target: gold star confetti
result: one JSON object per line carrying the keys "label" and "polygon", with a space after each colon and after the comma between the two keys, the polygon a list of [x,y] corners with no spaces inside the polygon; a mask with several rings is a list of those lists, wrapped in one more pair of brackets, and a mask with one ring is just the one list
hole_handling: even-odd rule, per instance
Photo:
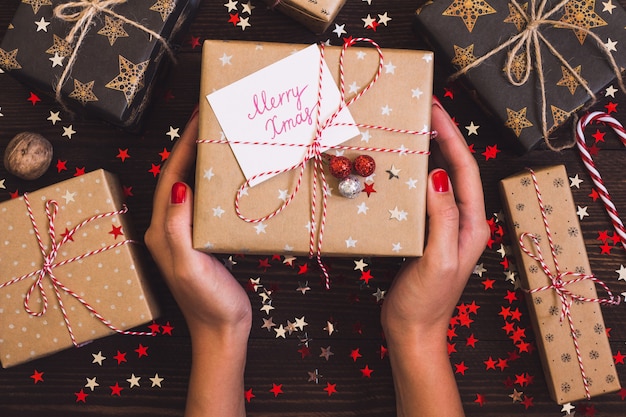
{"label": "gold star confetti", "polygon": [[52,5],[51,0],[22,0],[22,4],[23,3],[31,5],[34,14],[37,14],[39,10],[42,6]]}
{"label": "gold star confetti", "polygon": [[[595,11],[595,0],[573,0],[567,2],[565,6],[565,12],[560,21],[578,26],[582,28],[589,29],[607,25],[607,22],[602,19]],[[586,38],[587,34],[585,31],[577,29],[573,29],[581,45],[583,44]]]}
{"label": "gold star confetti", "polygon": [[16,69],[21,69],[22,67],[18,62],[16,58],[17,57],[18,49],[10,51],[6,51],[0,47],[0,67],[8,71]]}
{"label": "gold star confetti", "polygon": [[105,15],[105,26],[97,33],[107,37],[111,46],[113,46],[117,39],[121,37],[128,37],[128,34],[123,27],[124,23],[121,19],[115,19]]}
{"label": "gold star confetti", "polygon": [[563,124],[569,117],[571,113],[557,107],[553,105],[551,105],[551,109],[552,115],[554,122],[553,128],[555,128]]}
{"label": "gold star confetti", "polygon": [[72,46],[65,40],[54,34],[53,37],[53,44],[50,48],[46,50],[46,54],[47,53],[51,55],[58,54],[58,56],[66,57],[70,56],[73,50]]}
{"label": "gold star confetti", "polygon": [[472,63],[476,60],[476,58],[473,52],[474,50],[474,44],[472,44],[465,48],[454,45],[455,55],[451,62],[452,64],[456,65],[460,68],[463,68]]}
{"label": "gold star confetti", "polygon": [[[556,86],[563,86],[567,87],[572,95],[574,95],[577,88],[580,84],[572,72],[570,72],[566,67],[562,66],[561,67],[563,77],[557,82]],[[580,77],[581,71],[581,65],[577,65],[574,69],[575,74]]]}
{"label": "gold star confetti", "polygon": [[489,14],[498,13],[484,0],[454,0],[452,3],[442,14],[446,16],[459,17],[463,20],[469,32],[472,32],[478,17]]}
{"label": "gold star confetti", "polygon": [[[508,4],[509,12],[509,16],[503,20],[506,23],[511,23],[515,25],[518,31],[521,31],[527,22],[525,16],[521,14],[519,10],[511,3]],[[528,8],[528,3],[523,3],[525,4],[520,5],[526,15]]]}
{"label": "gold star confetti", "polygon": [[[527,57],[525,51],[521,50],[519,54],[514,57],[511,63],[511,72],[517,82],[520,82],[524,76],[527,69],[532,71],[532,66],[527,68]],[[505,72],[507,71],[506,64],[502,71]]]}
{"label": "gold star confetti", "polygon": [[150,10],[155,11],[160,13],[163,21],[165,21],[169,15],[175,8],[175,4],[174,0],[158,0],[154,5],[150,7]]}
{"label": "gold star confetti", "polygon": [[519,137],[522,130],[525,128],[533,126],[533,124],[526,118],[527,106],[518,111],[515,111],[507,107],[507,120],[505,124],[506,126],[514,131],[517,137]]}
{"label": "gold star confetti", "polygon": [[149,60],[136,64],[133,63],[127,59],[120,55],[119,56],[119,67],[120,73],[115,78],[105,85],[105,87],[123,92],[126,98],[127,103],[131,103],[138,91],[142,89],[144,85],[144,75],[150,61]]}
{"label": "gold star confetti", "polygon": [[94,80],[84,84],[78,80],[74,78],[74,90],[68,96],[80,102],[84,106],[87,102],[98,101],[98,99],[92,90],[94,85]]}

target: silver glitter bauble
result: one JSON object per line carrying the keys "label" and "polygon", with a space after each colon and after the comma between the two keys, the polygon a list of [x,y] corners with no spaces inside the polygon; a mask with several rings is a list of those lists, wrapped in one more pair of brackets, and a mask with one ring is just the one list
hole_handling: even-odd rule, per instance
{"label": "silver glitter bauble", "polygon": [[354,198],[363,190],[363,186],[358,177],[354,175],[351,175],[346,178],[340,181],[338,188],[340,194],[345,197],[350,198]]}

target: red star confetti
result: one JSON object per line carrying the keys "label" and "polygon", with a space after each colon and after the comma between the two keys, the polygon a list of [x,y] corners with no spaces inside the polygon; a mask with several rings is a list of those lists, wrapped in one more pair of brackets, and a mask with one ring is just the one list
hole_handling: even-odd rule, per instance
{"label": "red star confetti", "polygon": [[67,169],[66,165],[67,161],[63,161],[59,159],[58,160],[56,164],[56,168],[58,173],[63,172],[61,171],[66,171]]}
{"label": "red star confetti", "polygon": [[497,144],[492,146],[488,145],[486,148],[485,152],[481,154],[485,157],[485,161],[487,161],[490,159],[495,159],[497,155],[500,151],[497,147]]}
{"label": "red star confetti", "polygon": [[244,395],[246,402],[250,403],[251,399],[255,397],[255,396],[253,393],[253,389],[251,388],[247,390],[246,390],[244,394]]}
{"label": "red star confetti", "polygon": [[278,384],[272,383],[272,387],[269,391],[273,393],[275,398],[279,396],[277,395],[283,394],[282,386],[283,386],[282,384]]}
{"label": "red star confetti", "polygon": [[117,361],[118,365],[124,362],[127,362],[126,356],[126,352],[123,353],[118,350],[116,355],[114,357]]}
{"label": "red star confetti", "polygon": [[148,357],[147,349],[148,351],[148,347],[144,346],[140,343],[137,349],[135,349],[135,352],[137,352],[139,358],[143,357],[144,356]]}
{"label": "red star confetti", "polygon": [[128,186],[122,185],[122,190],[125,197],[132,197],[133,195],[132,188],[133,188],[132,186]]}
{"label": "red star confetti", "polygon": [[604,106],[606,108],[606,112],[609,114],[616,112],[617,112],[617,107],[618,103],[610,102],[608,104]]}
{"label": "red star confetti", "polygon": [[200,37],[196,37],[192,35],[190,35],[190,37],[188,41],[188,44],[191,45],[192,49],[194,49],[199,46],[200,46]]}
{"label": "red star confetti", "polygon": [[123,163],[128,158],[130,158],[130,156],[128,153],[128,148],[124,149],[118,148],[118,153],[116,157],[117,158],[119,158]]}
{"label": "red star confetti", "polygon": [[164,147],[162,152],[159,152],[158,154],[161,158],[161,160],[162,162],[168,159],[170,154],[170,151],[166,150],[168,149]]}
{"label": "red star confetti", "polygon": [[116,382],[115,385],[109,387],[111,390],[111,396],[121,396],[121,392],[123,389],[124,388],[120,387],[118,382]]}
{"label": "red star confetti", "polygon": [[86,401],[86,397],[88,396],[87,392],[86,394],[82,388],[79,392],[76,392],[74,393],[76,397],[76,403],[81,402],[85,403]]}
{"label": "red star confetti", "polygon": [[30,95],[27,101],[30,101],[34,107],[39,101],[40,103],[41,99],[39,97],[39,96],[32,92],[30,92]]}
{"label": "red star confetti", "polygon": [[482,407],[484,405],[485,401],[485,396],[481,394],[476,394],[476,400],[475,398],[474,402],[477,403]]}
{"label": "red star confetti", "polygon": [[363,378],[371,378],[371,376],[374,371],[372,369],[371,370],[367,364],[366,363],[365,367],[360,369],[361,373]]}
{"label": "red star confetti", "polygon": [[171,326],[169,320],[165,325],[161,326],[162,330],[162,334],[172,336],[172,331],[174,328],[175,327]]}
{"label": "red star confetti", "polygon": [[454,364],[455,368],[455,373],[458,374],[465,375],[465,371],[469,368],[465,365],[464,361],[463,361],[458,364]]}
{"label": "red star confetti", "polygon": [[40,382],[44,382],[43,376],[44,374],[44,372],[40,372],[36,370],[34,370],[34,373],[29,377],[34,380],[34,384],[36,384]]}
{"label": "red star confetti", "polygon": [[601,132],[598,128],[595,133],[591,135],[595,140],[595,143],[602,142],[606,141],[604,140],[605,132]]}
{"label": "red star confetti", "polygon": [[80,176],[85,174],[85,167],[76,167],[75,170],[75,172],[73,176],[76,177]]}
{"label": "red star confetti", "polygon": [[619,364],[624,364],[624,358],[626,358],[619,350],[616,355],[613,355],[614,361],[616,365]]}
{"label": "red star confetti", "polygon": [[337,393],[336,386],[336,384],[332,384],[329,382],[327,382],[327,386],[323,389],[328,393],[328,396],[331,396],[332,394]]}

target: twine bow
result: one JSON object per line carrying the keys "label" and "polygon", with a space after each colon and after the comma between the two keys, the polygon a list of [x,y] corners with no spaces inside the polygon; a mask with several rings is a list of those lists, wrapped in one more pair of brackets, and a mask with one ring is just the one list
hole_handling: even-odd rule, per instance
{"label": "twine bow", "polygon": [[[590,383],[586,374],[578,341],[579,337],[574,324],[571,311],[571,306],[574,301],[585,302],[592,302],[604,305],[618,305],[621,301],[620,297],[615,297],[606,284],[593,275],[567,271],[562,272],[559,265],[556,248],[548,222],[546,211],[537,179],[533,170],[529,169],[533,182],[549,246],[554,267],[554,273],[545,261],[537,235],[526,232],[522,233],[519,238],[519,245],[523,252],[539,263],[543,271],[550,280],[550,284],[526,291],[531,294],[548,290],[555,290],[561,303],[560,321],[567,320],[576,353],[585,391],[586,397],[590,398]],[[606,292],[609,298],[594,298],[581,296],[569,290],[567,286],[587,280],[601,286]],[[524,240],[530,238],[532,245],[532,250],[527,247]],[[576,277],[566,281],[567,276]]]}
{"label": "twine bow", "polygon": [[[537,7],[537,0],[531,0],[527,11],[515,0],[509,0],[526,23],[524,29],[452,75],[450,79],[455,79],[483,63],[507,47],[512,46],[506,62],[505,71],[508,82],[515,86],[522,86],[528,81],[533,64],[536,69],[541,95],[541,125],[544,141],[550,149],[557,151],[572,147],[576,144],[575,140],[571,143],[558,147],[551,144],[547,124],[547,102],[541,43],[545,45],[550,52],[569,72],[588,94],[591,99],[591,103],[595,102],[596,96],[587,83],[572,67],[565,58],[540,31],[541,27],[548,25],[560,28],[567,28],[579,31],[589,36],[594,40],[608,62],[619,83],[621,90],[626,92],[620,69],[610,51],[600,37],[587,28],[574,24],[557,20],[551,18],[554,14],[567,4],[569,0],[560,0],[552,9],[547,9],[547,0],[541,0]],[[514,61],[521,50],[525,55],[525,66],[519,81],[515,81],[514,66]]]}
{"label": "twine bow", "polygon": [[[101,322],[114,332],[127,335],[153,335],[153,333],[127,331],[119,329],[99,313],[85,300],[79,295],[60,281],[55,275],[54,270],[59,267],[81,260],[124,245],[137,242],[126,239],[74,257],[60,261],[56,260],[59,250],[68,240],[72,240],[77,231],[84,226],[99,219],[123,214],[128,211],[126,206],[119,210],[95,215],[83,221],[64,234],[61,239],[57,242],[55,227],[55,219],[58,212],[58,203],[53,200],[47,201],[45,207],[46,216],[48,220],[48,235],[50,239],[50,248],[46,249],[31,207],[27,193],[23,197],[42,257],[42,265],[39,269],[12,279],[0,285],[0,290],[32,277],[37,277],[29,288],[24,299],[24,309],[30,316],[39,317],[45,315],[48,309],[48,298],[44,285],[44,281],[47,276],[54,290],[54,294],[58,303],[67,329],[74,346],[78,346],[68,314],[62,299],[62,291],[74,298],[90,312]],[[39,312],[30,307],[30,299],[37,290],[43,304]]]}
{"label": "twine bow", "polygon": [[54,16],[60,19],[74,24],[64,40],[74,46],[64,70],[55,87],[55,97],[58,102],[62,104],[65,110],[69,111],[64,104],[61,95],[61,89],[68,77],[76,61],[79,49],[82,45],[85,38],[94,23],[93,21],[100,13],[104,13],[131,25],[136,28],[148,34],[162,44],[169,56],[174,60],[174,53],[166,40],[158,33],[139,23],[119,14],[112,10],[114,6],[128,2],[126,0],[79,0],[58,5],[54,9]]}
{"label": "twine bow", "polygon": [[[358,123],[340,123],[334,121],[343,110],[358,100],[369,90],[373,87],[381,75],[384,62],[383,52],[376,42],[368,38],[352,38],[344,43],[339,58],[339,78],[340,100],[336,110],[326,119],[322,120],[321,113],[323,73],[322,69],[325,61],[324,44],[320,43],[320,55],[318,77],[316,111],[316,125],[314,137],[308,145],[274,142],[246,141],[236,141],[201,139],[197,143],[222,143],[271,146],[305,147],[306,151],[301,161],[290,167],[274,171],[262,172],[251,177],[242,184],[237,192],[235,199],[235,210],[238,217],[242,220],[249,223],[259,223],[271,219],[287,208],[294,199],[301,187],[305,169],[309,161],[313,160],[313,173],[311,183],[311,196],[309,246],[309,258],[315,257],[323,275],[326,289],[330,289],[330,278],[327,268],[321,258],[323,238],[325,229],[328,199],[330,192],[324,169],[324,152],[330,149],[337,149],[406,154],[430,155],[429,151],[337,145],[331,146],[321,144],[322,134],[326,129],[337,126],[353,126],[368,129],[373,129],[402,134],[437,136],[435,131],[419,131],[393,128],[384,126]],[[261,177],[275,175],[298,170],[298,179],[291,193],[277,209],[266,215],[258,218],[250,218],[243,214],[240,208],[240,200],[250,183]],[[379,57],[377,69],[371,81],[356,93],[350,100],[346,101],[344,59],[346,50],[358,42],[366,42],[375,47]],[[317,224],[317,199],[319,183],[321,183],[322,201],[321,205],[320,224]]]}

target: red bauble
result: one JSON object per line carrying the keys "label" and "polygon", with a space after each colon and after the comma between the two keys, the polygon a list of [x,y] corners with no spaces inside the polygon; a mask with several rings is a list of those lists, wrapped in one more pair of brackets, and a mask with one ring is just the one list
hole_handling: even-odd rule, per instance
{"label": "red bauble", "polygon": [[352,168],[352,164],[350,160],[346,157],[342,156],[332,156],[329,161],[329,172],[335,177],[339,179],[343,179],[347,177],[351,174]]}
{"label": "red bauble", "polygon": [[367,177],[373,174],[376,166],[375,161],[371,156],[367,155],[360,155],[354,159],[354,169],[356,173],[363,177]]}

